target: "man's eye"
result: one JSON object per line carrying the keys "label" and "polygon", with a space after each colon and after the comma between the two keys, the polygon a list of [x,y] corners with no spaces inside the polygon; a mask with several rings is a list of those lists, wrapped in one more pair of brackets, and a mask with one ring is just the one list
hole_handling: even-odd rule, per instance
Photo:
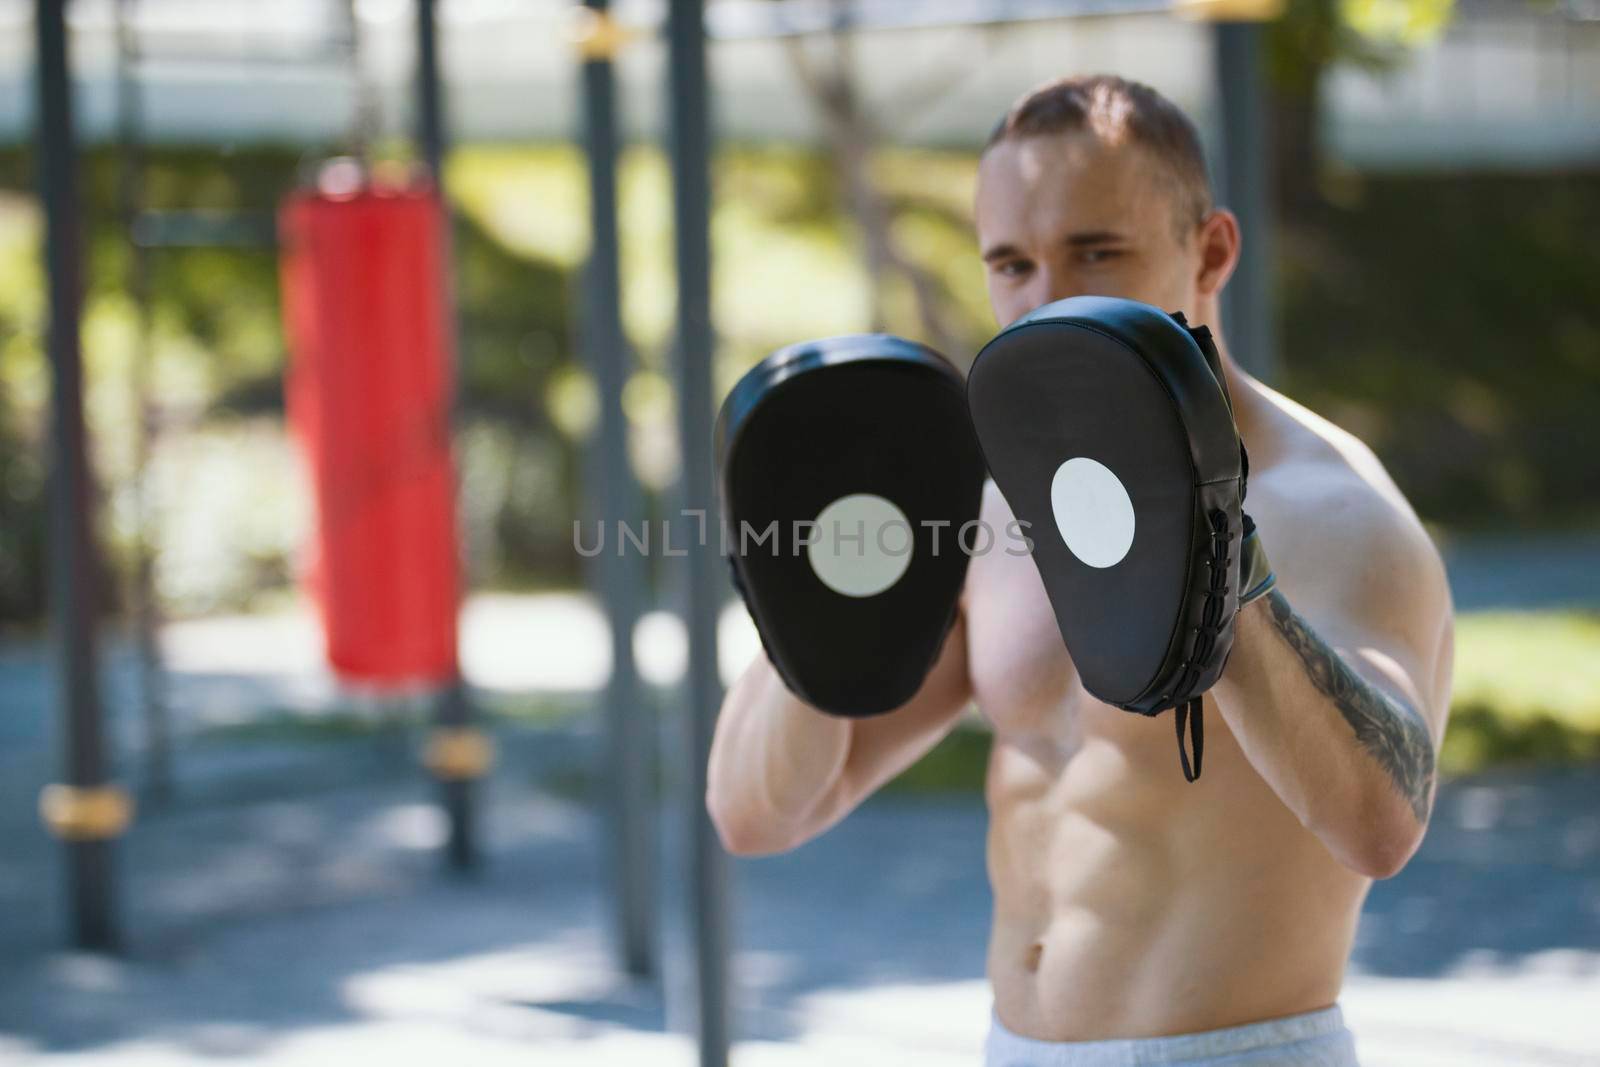
{"label": "man's eye", "polygon": [[1031,269],[1031,264],[1026,261],[1013,260],[1001,263],[995,268],[996,272],[1007,277],[1021,277]]}
{"label": "man's eye", "polygon": [[1114,249],[1089,249],[1079,252],[1079,262],[1090,265],[1100,264],[1123,255],[1122,250]]}

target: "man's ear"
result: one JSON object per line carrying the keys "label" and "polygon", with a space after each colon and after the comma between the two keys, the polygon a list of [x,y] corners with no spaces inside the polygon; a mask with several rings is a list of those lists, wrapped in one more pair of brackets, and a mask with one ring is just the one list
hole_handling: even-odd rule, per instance
{"label": "man's ear", "polygon": [[1223,288],[1237,265],[1241,244],[1239,224],[1235,215],[1226,208],[1219,208],[1209,212],[1196,231],[1197,248],[1199,253],[1199,272],[1196,278],[1196,287],[1199,294],[1206,297],[1216,296]]}

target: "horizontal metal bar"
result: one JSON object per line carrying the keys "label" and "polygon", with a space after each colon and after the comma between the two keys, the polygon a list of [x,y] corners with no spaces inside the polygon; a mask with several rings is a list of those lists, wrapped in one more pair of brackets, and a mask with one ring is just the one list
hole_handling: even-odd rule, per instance
{"label": "horizontal metal bar", "polygon": [[241,213],[175,211],[171,212],[145,212],[134,219],[131,229],[131,239],[139,246],[150,248],[213,247],[268,248],[276,246],[276,226],[274,216],[269,213]]}
{"label": "horizontal metal bar", "polygon": [[200,66],[217,66],[272,69],[281,68],[316,68],[321,66],[347,68],[352,60],[352,51],[347,47],[324,47],[306,52],[281,51],[268,52],[188,51],[153,51],[141,49],[132,53],[132,64],[137,69]]}
{"label": "horizontal metal bar", "polygon": [[925,0],[919,3],[907,3],[903,0],[852,0],[848,4],[822,0],[723,0],[708,6],[706,20],[708,36],[719,41],[776,38],[840,31],[877,31],[996,25],[1024,22],[1171,12],[1176,5],[1169,0]]}

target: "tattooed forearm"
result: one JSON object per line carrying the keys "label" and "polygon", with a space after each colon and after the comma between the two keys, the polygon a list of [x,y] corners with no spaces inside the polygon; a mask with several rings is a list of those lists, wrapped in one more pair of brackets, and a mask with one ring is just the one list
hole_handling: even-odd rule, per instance
{"label": "tattooed forearm", "polygon": [[1331,699],[1365,750],[1384,768],[1421,823],[1426,821],[1429,812],[1434,774],[1433,746],[1426,726],[1414,711],[1396,703],[1362,679],[1295,613],[1281,593],[1275,590],[1268,597],[1274,627],[1303,662],[1313,686]]}

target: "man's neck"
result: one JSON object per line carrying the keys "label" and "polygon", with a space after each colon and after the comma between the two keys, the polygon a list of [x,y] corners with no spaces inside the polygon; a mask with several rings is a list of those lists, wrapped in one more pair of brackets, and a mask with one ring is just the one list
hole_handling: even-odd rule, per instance
{"label": "man's neck", "polygon": [[1226,386],[1234,411],[1236,425],[1247,445],[1259,426],[1262,400],[1259,392],[1261,382],[1239,366],[1232,356],[1225,336],[1219,326],[1212,325],[1212,334],[1222,367]]}

